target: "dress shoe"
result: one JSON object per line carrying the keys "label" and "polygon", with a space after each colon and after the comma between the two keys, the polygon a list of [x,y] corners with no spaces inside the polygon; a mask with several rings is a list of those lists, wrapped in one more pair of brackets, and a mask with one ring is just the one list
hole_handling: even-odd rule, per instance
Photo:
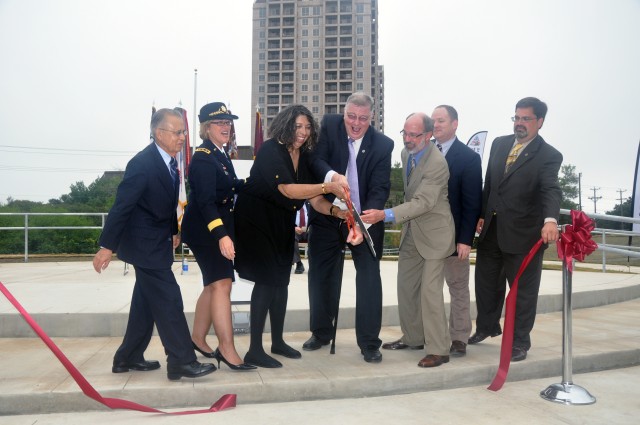
{"label": "dress shoe", "polygon": [[408,349],[416,350],[420,350],[424,348],[424,345],[411,346],[404,343],[400,339],[389,343],[384,343],[382,346],[383,349],[392,350],[400,350],[410,348]]}
{"label": "dress shoe", "polygon": [[327,342],[321,340],[314,335],[312,335],[303,345],[303,350],[308,351],[312,351],[320,349],[323,346],[325,346],[329,344],[328,340]]}
{"label": "dress shoe", "polygon": [[305,268],[302,262],[298,262],[294,272],[296,274],[300,274],[304,273],[305,269]]}
{"label": "dress shoe", "polygon": [[453,357],[462,357],[466,355],[466,348],[467,344],[461,341],[457,340],[453,340],[450,349],[450,355]]}
{"label": "dress shoe", "polygon": [[484,340],[489,337],[494,337],[498,336],[502,334],[502,330],[498,330],[493,332],[489,334],[484,333],[480,331],[476,331],[468,340],[468,344],[476,344]]}
{"label": "dress shoe", "polygon": [[369,363],[378,363],[382,361],[382,355],[378,348],[368,348],[366,349],[361,349],[361,353],[363,354],[364,358],[365,361]]}
{"label": "dress shoe", "polygon": [[515,346],[512,349],[512,354],[511,361],[514,362],[525,360],[527,356],[527,351],[528,350],[523,347]]}
{"label": "dress shoe", "polygon": [[215,353],[213,352],[206,352],[200,349],[195,343],[196,342],[192,342],[193,346],[193,349],[198,352],[205,357],[210,358],[215,358]]}
{"label": "dress shoe", "polygon": [[258,367],[267,368],[280,368],[284,365],[277,360],[268,355],[264,351],[261,353],[255,353],[247,352],[244,358],[244,362]]}
{"label": "dress shoe", "polygon": [[226,360],[220,351],[217,348],[216,351],[213,353],[214,357],[218,362],[218,368],[220,368],[220,363],[222,362],[226,364],[229,368],[235,371],[255,370],[257,367],[246,363],[242,363],[237,365],[233,364]]}
{"label": "dress shoe", "polygon": [[167,375],[169,380],[179,380],[183,377],[191,378],[195,378],[207,375],[215,371],[216,367],[212,364],[208,363],[201,363],[197,361],[193,361],[193,362],[181,365],[167,365]]}
{"label": "dress shoe", "polygon": [[299,359],[302,357],[301,353],[285,343],[283,343],[276,345],[272,345],[271,349],[271,353],[281,355],[288,358],[295,359]]}
{"label": "dress shoe", "polygon": [[114,361],[112,368],[112,373],[122,373],[127,372],[131,370],[140,371],[148,371],[155,370],[160,368],[160,362],[153,360],[147,361],[143,360],[141,361],[134,362],[118,361]]}
{"label": "dress shoe", "polygon": [[436,355],[430,354],[419,361],[418,365],[420,367],[427,368],[432,367],[436,367],[441,365],[444,363],[448,363],[450,358],[448,355]]}

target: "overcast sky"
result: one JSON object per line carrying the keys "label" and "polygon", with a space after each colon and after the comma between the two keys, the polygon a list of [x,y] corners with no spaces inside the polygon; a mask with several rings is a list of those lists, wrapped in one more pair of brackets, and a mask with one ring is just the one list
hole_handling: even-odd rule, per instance
{"label": "overcast sky", "polygon": [[[175,107],[180,101],[193,121],[194,89],[194,68],[198,69],[196,102],[198,110],[205,102],[224,101],[241,118],[236,122],[239,145],[250,145],[254,106],[250,104],[251,66],[252,0],[217,1],[65,0],[0,0],[0,203],[8,198],[45,201],[69,192],[69,185],[79,181],[90,184],[106,170],[123,169],[132,155],[148,143],[150,107]],[[399,132],[408,113],[422,110],[430,114],[436,105],[444,103],[457,107],[460,117],[458,136],[465,142],[476,131],[489,130],[488,144],[499,135],[511,134],[514,105],[521,97],[536,96],[548,103],[549,111],[541,135],[564,154],[564,164],[573,164],[582,175],[582,200],[585,211],[593,212],[593,187],[597,188],[599,214],[619,203],[619,188],[624,199],[631,196],[640,131],[640,0],[545,0],[527,1],[501,0],[379,0],[379,61],[385,68],[385,132],[396,141],[394,160],[399,160],[402,142]],[[484,166],[490,149],[487,145]]]}

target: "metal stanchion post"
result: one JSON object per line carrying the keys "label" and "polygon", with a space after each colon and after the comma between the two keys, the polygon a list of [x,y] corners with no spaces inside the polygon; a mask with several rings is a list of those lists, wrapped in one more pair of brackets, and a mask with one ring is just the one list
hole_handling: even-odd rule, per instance
{"label": "metal stanchion post", "polygon": [[563,376],[562,383],[551,385],[544,390],[540,392],[540,396],[546,400],[571,405],[582,405],[595,403],[596,399],[586,389],[572,383],[572,346],[571,342],[572,320],[572,305],[571,301],[572,291],[572,274],[569,270],[569,266],[565,257],[563,261],[562,275],[563,279]]}

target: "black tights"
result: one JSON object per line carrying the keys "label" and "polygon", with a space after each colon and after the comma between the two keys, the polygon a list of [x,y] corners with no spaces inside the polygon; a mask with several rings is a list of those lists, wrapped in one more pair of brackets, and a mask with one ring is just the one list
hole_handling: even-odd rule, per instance
{"label": "black tights", "polygon": [[270,318],[271,330],[272,346],[278,346],[285,344],[283,338],[284,321],[285,317],[288,298],[288,286],[274,286],[256,283],[254,286],[251,297],[250,314],[250,325],[251,331],[249,352],[255,355],[266,354],[263,347],[262,340],[267,313],[269,313]]}

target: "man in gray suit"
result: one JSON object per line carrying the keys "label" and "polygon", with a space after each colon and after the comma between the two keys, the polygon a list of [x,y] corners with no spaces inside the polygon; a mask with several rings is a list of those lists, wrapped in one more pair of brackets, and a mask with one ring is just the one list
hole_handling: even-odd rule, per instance
{"label": "man in gray suit", "polygon": [[413,113],[406,120],[402,131],[405,148],[402,152],[403,176],[406,202],[391,209],[379,210],[364,210],[362,218],[365,223],[375,223],[381,221],[403,223],[400,246],[398,270],[398,302],[402,339],[382,345],[383,349],[400,349],[405,348],[422,349],[426,342],[426,355],[417,365],[421,367],[434,367],[449,362],[450,337],[448,332],[443,293],[445,259],[455,251],[454,241],[455,229],[447,194],[449,172],[446,160],[430,141],[433,130],[433,121],[425,113]]}

